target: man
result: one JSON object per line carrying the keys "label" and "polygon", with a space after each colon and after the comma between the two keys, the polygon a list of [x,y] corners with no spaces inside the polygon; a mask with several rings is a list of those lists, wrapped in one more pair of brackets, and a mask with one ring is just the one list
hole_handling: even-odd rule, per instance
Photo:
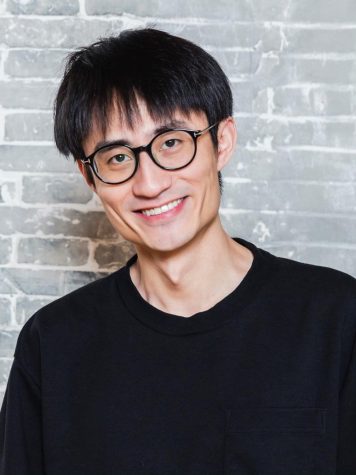
{"label": "man", "polygon": [[26,323],[20,334],[2,411],[0,426],[0,475],[356,475],[356,280],[339,271],[277,257],[240,238],[231,238],[221,225],[218,212],[222,185],[220,172],[232,156],[237,136],[232,115],[232,97],[228,82],[216,61],[199,47],[183,39],[152,29],[125,31],[117,37],[104,39],[71,55],[56,99],[55,136],[59,151],[74,156],[87,183],[99,197],[115,230],[134,245],[137,252],[123,268],[44,307]]}

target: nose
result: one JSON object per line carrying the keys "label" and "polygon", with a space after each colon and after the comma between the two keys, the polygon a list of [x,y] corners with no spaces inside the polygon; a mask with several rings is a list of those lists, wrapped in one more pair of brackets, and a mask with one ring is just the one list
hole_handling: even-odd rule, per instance
{"label": "nose", "polygon": [[132,179],[133,181],[133,185],[132,189],[134,194],[141,197],[152,198],[157,196],[171,186],[172,180],[172,172],[162,169],[156,165],[146,151],[141,151],[139,154],[139,165],[136,173]]}

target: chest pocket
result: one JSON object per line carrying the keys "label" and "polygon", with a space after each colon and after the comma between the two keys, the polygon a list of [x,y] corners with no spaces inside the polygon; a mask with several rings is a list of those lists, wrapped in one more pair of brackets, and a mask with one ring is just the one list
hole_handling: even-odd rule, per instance
{"label": "chest pocket", "polygon": [[315,443],[325,434],[326,420],[326,410],[318,408],[234,408],[229,412],[225,446],[225,475],[314,475],[319,473],[315,463]]}

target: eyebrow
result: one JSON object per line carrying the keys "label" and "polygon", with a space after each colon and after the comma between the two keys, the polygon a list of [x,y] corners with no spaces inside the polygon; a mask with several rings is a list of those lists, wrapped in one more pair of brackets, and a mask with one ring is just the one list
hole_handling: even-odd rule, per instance
{"label": "eyebrow", "polygon": [[[186,127],[187,124],[183,121],[173,119],[168,122],[154,129],[152,136],[153,137],[159,134],[173,129],[182,128]],[[107,146],[116,145],[126,145],[132,147],[132,142],[131,144],[129,139],[121,138],[120,139],[108,140],[102,140],[96,143],[95,148],[93,154],[99,149]],[[151,141],[149,139],[148,143]]]}

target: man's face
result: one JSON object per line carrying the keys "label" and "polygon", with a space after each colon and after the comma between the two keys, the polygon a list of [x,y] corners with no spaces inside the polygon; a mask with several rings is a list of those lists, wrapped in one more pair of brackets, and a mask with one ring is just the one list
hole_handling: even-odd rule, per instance
{"label": "man's face", "polygon": [[[220,194],[217,173],[227,161],[225,156],[219,160],[219,153],[213,145],[210,134],[207,133],[197,138],[197,151],[193,162],[183,169],[172,171],[161,169],[154,163],[146,152],[141,152],[139,166],[135,175],[126,182],[116,185],[105,184],[95,177],[94,190],[100,198],[109,219],[116,230],[123,238],[135,245],[138,250],[173,251],[187,244],[193,240],[202,238],[205,231],[218,220],[218,212],[220,201]],[[118,115],[113,115],[104,137],[97,129],[93,131],[83,145],[86,156],[90,155],[97,148],[97,144],[104,139],[108,141],[122,140],[130,146],[135,147],[148,144],[156,134],[157,129],[171,123],[172,119],[167,120],[167,124],[153,121],[147,111],[143,102],[140,102],[140,116],[132,128],[120,121]],[[177,112],[173,118],[180,128],[192,130],[202,130],[209,125],[204,114],[193,113],[188,117]],[[140,210],[149,210],[167,205],[177,205],[167,211],[164,207],[161,213],[147,216]],[[219,126],[226,127],[226,121]],[[227,127],[235,127],[230,122]],[[84,167],[79,163],[82,173]]]}

